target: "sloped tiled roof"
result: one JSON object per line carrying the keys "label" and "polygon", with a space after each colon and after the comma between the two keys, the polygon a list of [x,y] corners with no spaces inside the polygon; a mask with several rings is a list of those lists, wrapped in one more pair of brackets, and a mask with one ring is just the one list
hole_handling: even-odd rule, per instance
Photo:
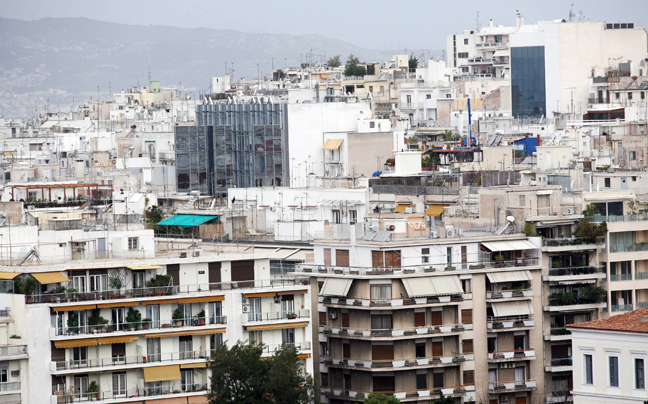
{"label": "sloped tiled roof", "polygon": [[605,318],[582,323],[567,325],[568,328],[615,331],[644,333],[648,333],[648,307],[644,307],[633,311]]}

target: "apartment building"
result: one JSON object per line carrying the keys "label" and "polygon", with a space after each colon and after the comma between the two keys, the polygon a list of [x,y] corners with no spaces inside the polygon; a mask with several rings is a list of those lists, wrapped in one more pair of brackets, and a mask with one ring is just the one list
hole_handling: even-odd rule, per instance
{"label": "apartment building", "polygon": [[648,398],[646,387],[646,348],[648,341],[648,308],[643,308],[607,318],[589,322],[569,325],[574,353],[574,375],[573,398],[574,404],[582,404],[594,402],[623,404],[628,403],[644,404]]}
{"label": "apartment building", "polygon": [[31,356],[44,359],[30,362],[27,368],[30,397],[25,403],[99,401],[110,403],[134,402],[133,397],[160,404],[170,402],[205,403],[210,375],[206,365],[211,352],[223,343],[234,345],[238,340],[265,344],[267,356],[283,344],[293,344],[298,347],[306,373],[313,374],[311,342],[311,303],[308,277],[271,277],[269,259],[264,254],[204,254],[194,248],[189,254],[173,252],[145,260],[125,259],[82,261],[73,261],[45,266],[5,266],[2,276],[15,284],[32,283],[34,290],[30,295],[2,295],[25,299],[25,303],[14,306],[14,314],[24,319],[26,332],[22,337]]}
{"label": "apartment building", "polygon": [[319,357],[318,373],[323,401],[331,403],[362,402],[372,391],[392,394],[403,402],[428,402],[442,393],[463,400],[529,403],[544,391],[543,342],[541,316],[543,306],[540,240],[519,235],[429,239],[398,239],[387,224],[387,230],[373,231],[361,238],[348,240],[319,240],[315,243],[314,260],[298,266],[296,274],[310,276],[318,284],[317,313],[313,310],[313,339],[319,339],[319,345],[313,346],[315,357]]}
{"label": "apartment building", "polygon": [[11,404],[17,404],[30,402],[30,398],[34,396],[34,392],[29,390],[29,381],[28,363],[30,359],[25,337],[25,319],[19,314],[23,312],[25,303],[23,297],[4,293],[5,291],[1,289],[3,285],[0,285],[0,307],[0,342],[0,402]]}

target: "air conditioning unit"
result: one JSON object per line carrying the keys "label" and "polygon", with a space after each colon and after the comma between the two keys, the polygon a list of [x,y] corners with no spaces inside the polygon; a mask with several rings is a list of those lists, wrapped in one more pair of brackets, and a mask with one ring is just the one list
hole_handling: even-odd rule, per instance
{"label": "air conditioning unit", "polygon": [[196,249],[198,250],[193,250],[192,252],[192,256],[195,257],[200,257],[202,252],[202,250]]}
{"label": "air conditioning unit", "polygon": [[20,370],[12,370],[11,372],[11,376],[14,377],[20,377]]}
{"label": "air conditioning unit", "polygon": [[456,231],[454,226],[452,225],[448,225],[446,226],[445,227],[445,233],[447,238],[451,238],[456,237]]}
{"label": "air conditioning unit", "polygon": [[248,303],[248,301],[245,297],[244,299],[243,297],[242,302],[244,305]]}
{"label": "air conditioning unit", "polygon": [[515,364],[514,362],[511,362],[507,363],[501,363],[500,365],[500,369],[508,369],[515,368]]}
{"label": "air conditioning unit", "polygon": [[329,313],[329,318],[332,320],[336,320],[337,318],[337,314],[336,312],[333,312]]}
{"label": "air conditioning unit", "polygon": [[187,258],[187,252],[180,252],[180,253],[179,257],[182,258]]}
{"label": "air conditioning unit", "polygon": [[567,214],[569,215],[573,215],[575,213],[575,209],[572,207],[568,207],[567,210]]}
{"label": "air conditioning unit", "polygon": [[249,308],[248,306],[243,306],[242,310],[244,311],[242,312],[246,312],[250,309]]}

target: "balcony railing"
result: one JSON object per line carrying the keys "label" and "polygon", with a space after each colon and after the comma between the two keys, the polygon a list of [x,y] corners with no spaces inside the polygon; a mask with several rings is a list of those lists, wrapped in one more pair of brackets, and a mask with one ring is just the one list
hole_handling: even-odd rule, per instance
{"label": "balcony railing", "polygon": [[498,393],[519,390],[532,389],[536,388],[536,380],[520,380],[522,381],[500,382],[489,382],[489,391],[492,393]]}
{"label": "balcony railing", "polygon": [[0,391],[6,392],[9,391],[20,391],[21,389],[21,382],[0,382]]}
{"label": "balcony railing", "polygon": [[610,245],[609,250],[609,252],[613,253],[624,252],[629,252],[648,251],[648,244],[642,243],[642,244],[620,245]]}
{"label": "balcony railing", "polygon": [[296,272],[330,273],[356,275],[397,275],[415,273],[448,272],[453,271],[479,270],[484,269],[537,266],[541,264],[539,258],[521,258],[523,259],[488,261],[462,262],[450,264],[428,264],[408,266],[392,267],[380,268],[374,267],[326,266],[316,265],[312,263],[296,264]]}
{"label": "balcony railing", "polygon": [[94,334],[118,332],[127,332],[162,328],[198,327],[212,325],[223,325],[227,324],[227,316],[221,316],[219,317],[208,318],[201,323],[201,319],[193,318],[174,319],[167,322],[156,321],[129,323],[90,325],[86,325],[67,327],[55,327],[55,336],[65,336],[81,334]]}
{"label": "balcony railing", "polygon": [[636,307],[637,309],[641,308],[648,307],[648,302],[637,302]]}
{"label": "balcony railing", "polygon": [[601,273],[605,273],[605,267],[601,266],[578,266],[576,267],[569,267],[555,268],[549,269],[549,276],[566,276],[585,275]]}
{"label": "balcony railing", "polygon": [[622,274],[624,273],[620,274],[610,274],[610,280],[613,281],[623,281],[632,280],[632,274],[630,273]]}
{"label": "balcony railing", "polygon": [[529,289],[517,289],[513,290],[504,290],[486,291],[486,298],[495,300],[498,299],[516,298],[529,297],[533,297],[533,290]]}
{"label": "balcony railing", "polygon": [[278,349],[284,346],[294,346],[299,351],[305,351],[311,349],[311,345],[310,341],[303,341],[301,342],[281,344],[275,344],[263,345],[263,354],[272,354]]}
{"label": "balcony railing", "polygon": [[508,317],[504,318],[492,317],[487,317],[487,329],[491,330],[504,329],[524,327],[534,327],[534,321],[532,315],[524,315],[526,316]]}
{"label": "balcony railing", "polygon": [[324,326],[320,327],[320,331],[330,335],[367,337],[387,337],[410,336],[434,334],[454,333],[473,329],[473,324],[456,324],[454,325],[430,326],[409,328],[391,329],[362,329],[346,327]]}
{"label": "balcony railing", "polygon": [[636,272],[635,275],[635,279],[637,280],[648,279],[648,272]]}
{"label": "balcony railing", "polygon": [[602,222],[604,221],[609,223],[612,222],[626,222],[643,221],[648,220],[648,213],[642,213],[634,215],[595,215],[591,218],[593,222]]}
{"label": "balcony railing", "polygon": [[80,360],[62,361],[52,362],[52,371],[62,371],[92,368],[115,367],[120,367],[130,365],[137,365],[151,363],[176,361],[185,360],[209,359],[214,350],[188,351],[167,353],[163,353],[132,356],[121,356],[102,358]]}
{"label": "balcony railing", "polygon": [[242,318],[243,322],[252,322],[267,321],[289,319],[293,319],[310,318],[310,310],[299,310],[292,312],[281,312],[259,313],[243,313]]}
{"label": "balcony railing", "polygon": [[357,359],[343,358],[339,358],[327,356],[322,356],[321,359],[324,363],[335,366],[347,366],[361,369],[394,368],[401,368],[421,366],[437,366],[455,364],[463,362],[467,360],[474,360],[474,353],[458,354],[447,356],[438,356],[422,358],[404,358],[388,360]]}
{"label": "balcony railing", "polygon": [[16,345],[14,346],[0,346],[0,358],[15,356],[27,355],[27,346],[25,345]]}
{"label": "balcony railing", "polygon": [[326,304],[366,307],[394,307],[418,304],[428,304],[458,302],[472,299],[472,293],[464,293],[460,295],[448,296],[422,297],[418,298],[394,298],[390,299],[380,298],[373,299],[361,298],[338,298],[334,297],[318,296],[318,302]]}
{"label": "balcony railing", "polygon": [[611,305],[611,311],[614,312],[620,312],[631,311],[633,310],[632,305],[633,304],[624,304],[622,305]]}
{"label": "balcony railing", "polygon": [[377,393],[392,396],[400,400],[411,398],[422,398],[424,399],[439,398],[441,393],[445,396],[462,395],[466,393],[475,391],[475,385],[459,385],[461,386],[439,387],[433,387],[425,389],[394,391],[375,391],[348,389],[326,386],[321,386],[321,392],[331,397],[340,398],[346,398],[360,400],[367,398],[372,393]]}
{"label": "balcony railing", "polygon": [[572,361],[572,357],[567,357],[569,358],[552,358],[551,361],[551,366],[572,366],[573,362]]}
{"label": "balcony railing", "polygon": [[493,361],[512,360],[518,359],[525,360],[529,358],[535,358],[535,349],[517,349],[519,350],[501,351],[494,351],[488,353],[488,359]]}
{"label": "balcony railing", "polygon": [[205,394],[208,388],[207,384],[191,384],[187,385],[179,385],[178,388],[174,387],[165,387],[133,388],[110,391],[88,392],[71,394],[65,393],[61,396],[65,398],[65,403],[92,401],[100,401],[123,398],[138,397],[148,397],[172,395],[184,395],[193,392]]}
{"label": "balcony railing", "polygon": [[555,336],[567,335],[571,335],[571,331],[570,331],[564,327],[561,327],[553,326],[553,324],[550,330],[550,335]]}
{"label": "balcony railing", "polygon": [[588,238],[577,238],[573,237],[571,238],[562,238],[544,239],[543,245],[549,247],[569,246],[590,245],[595,244],[597,245],[605,243],[603,237],[599,237],[594,239]]}
{"label": "balcony railing", "polygon": [[308,278],[280,278],[265,280],[244,281],[168,286],[163,286],[101,291],[85,292],[53,293],[37,294],[30,296],[34,300],[27,303],[55,303],[119,299],[142,298],[146,298],[158,296],[179,295],[242,288],[281,288],[309,284]]}

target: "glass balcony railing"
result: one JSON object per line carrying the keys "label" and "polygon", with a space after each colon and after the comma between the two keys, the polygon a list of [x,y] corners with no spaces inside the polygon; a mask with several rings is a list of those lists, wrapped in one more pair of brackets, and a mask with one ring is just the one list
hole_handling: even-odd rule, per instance
{"label": "glass balcony railing", "polygon": [[577,266],[573,267],[560,267],[549,269],[549,276],[564,276],[585,275],[603,273],[605,273],[605,267],[601,266]]}
{"label": "glass balcony railing", "polygon": [[192,327],[198,327],[214,325],[223,325],[227,324],[227,316],[221,316],[219,317],[209,317],[205,319],[200,319],[195,317],[191,318],[174,319],[169,321],[148,321],[128,323],[120,323],[116,324],[112,323],[89,325],[72,326],[64,327],[55,327],[55,335],[60,336],[66,336],[86,334],[119,333],[138,331],[142,330],[171,328]]}
{"label": "glass balcony railing", "polygon": [[249,322],[268,321],[290,319],[308,319],[310,316],[310,310],[299,310],[292,312],[280,312],[258,313],[243,313],[242,318],[243,322]]}
{"label": "glass balcony railing", "polygon": [[632,274],[628,273],[624,273],[626,274],[610,274],[610,280],[613,281],[623,281],[632,280]]}
{"label": "glass balcony railing", "polygon": [[632,305],[633,304],[624,304],[622,305],[611,305],[611,311],[614,312],[622,312],[631,311],[633,310]]}

